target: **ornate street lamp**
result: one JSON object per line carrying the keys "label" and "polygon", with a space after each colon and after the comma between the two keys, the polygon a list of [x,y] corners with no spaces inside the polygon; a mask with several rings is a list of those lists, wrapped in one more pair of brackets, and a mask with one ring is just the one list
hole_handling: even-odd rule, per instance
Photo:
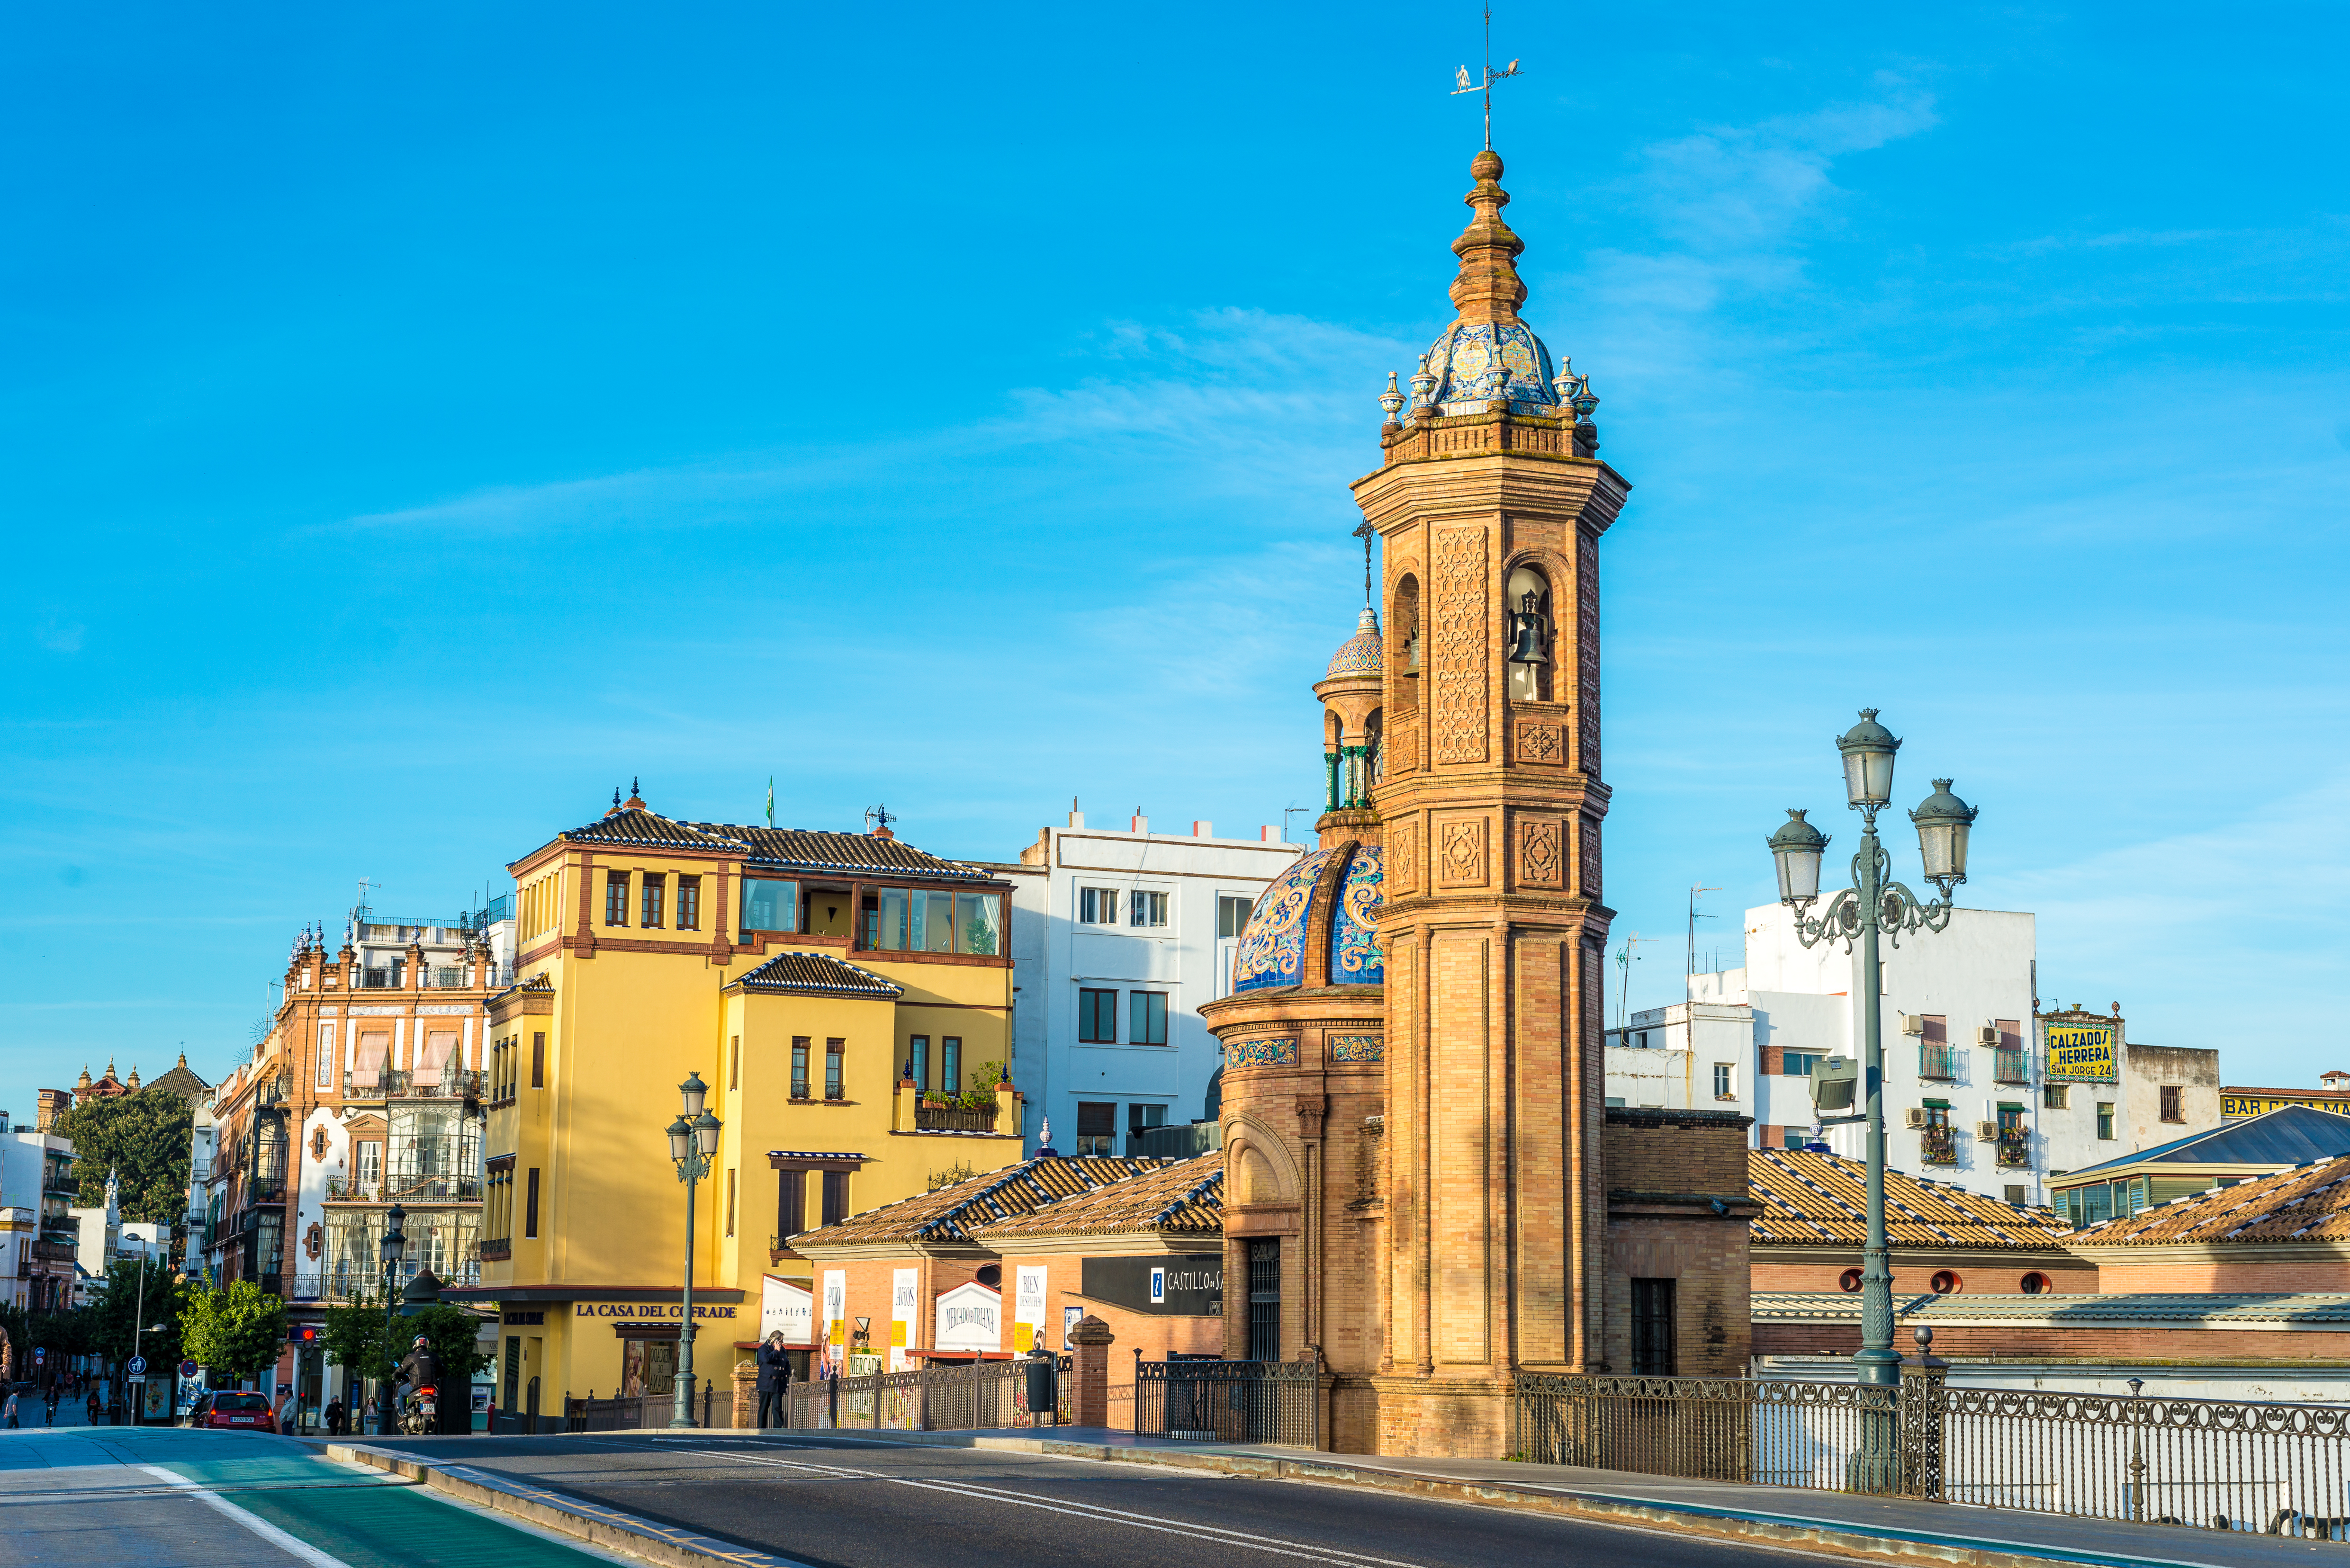
{"label": "ornate street lamp", "polygon": [[[389,1358],[394,1348],[394,1319],[400,1298],[396,1287],[398,1270],[404,1256],[407,1241],[404,1232],[405,1209],[395,1201],[386,1214],[386,1230],[379,1246],[384,1271],[385,1325],[384,1352]],[[380,1435],[389,1437],[397,1434],[393,1378],[379,1379]]]}
{"label": "ornate street lamp", "polygon": [[719,1147],[722,1121],[705,1109],[708,1091],[696,1072],[681,1085],[682,1113],[666,1129],[670,1153],[680,1180],[686,1185],[686,1244],[678,1365],[674,1379],[674,1399],[671,1428],[690,1428],[695,1425],[692,1417],[693,1348],[696,1332],[692,1295],[695,1230],[695,1187],[709,1173],[712,1160]]}
{"label": "ornate street lamp", "polygon": [[1946,929],[1951,914],[1950,889],[1964,881],[1968,835],[1977,812],[1950,792],[1950,779],[1935,780],[1936,791],[1910,815],[1918,828],[1926,877],[1942,895],[1929,903],[1890,877],[1890,861],[1875,831],[1877,814],[1890,803],[1895,756],[1902,742],[1877,722],[1877,709],[1864,709],[1858,723],[1838,739],[1849,806],[1864,815],[1863,839],[1851,865],[1853,887],[1837,892],[1815,918],[1809,910],[1818,898],[1821,860],[1828,840],[1795,809],[1767,842],[1774,858],[1782,901],[1794,912],[1795,934],[1806,949],[1829,940],[1859,947],[1864,1055],[1861,1068],[1864,1108],[1858,1116],[1821,1117],[1821,1125],[1866,1124],[1866,1235],[1863,1259],[1861,1346],[1854,1357],[1858,1385],[1884,1392],[1864,1407],[1861,1445],[1846,1481],[1852,1490],[1893,1493],[1900,1481],[1896,1399],[1901,1360],[1892,1347],[1894,1326],[1885,1192],[1886,1155],[1883,1097],[1882,976],[1879,938]]}

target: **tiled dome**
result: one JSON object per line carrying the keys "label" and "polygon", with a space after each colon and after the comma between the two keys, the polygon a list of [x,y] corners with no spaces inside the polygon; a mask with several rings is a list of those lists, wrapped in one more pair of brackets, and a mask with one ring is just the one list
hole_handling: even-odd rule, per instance
{"label": "tiled dome", "polygon": [[[1298,859],[1260,896],[1240,939],[1234,963],[1234,991],[1243,992],[1296,986],[1304,982],[1305,938],[1317,887],[1334,857],[1350,852],[1343,847],[1311,851]],[[1384,984],[1383,958],[1376,939],[1376,923],[1383,895],[1383,864],[1379,847],[1356,845],[1336,886],[1339,903],[1331,924],[1328,977],[1330,984]]]}
{"label": "tiled dome", "polygon": [[1512,412],[1544,417],[1561,417],[1565,412],[1554,384],[1555,368],[1545,344],[1522,323],[1457,322],[1445,329],[1423,358],[1423,374],[1436,380],[1429,398],[1444,415],[1481,412],[1498,393],[1500,367],[1509,369],[1508,392]]}
{"label": "tiled dome", "polygon": [[1357,629],[1336,652],[1326,670],[1326,679],[1361,674],[1377,675],[1383,671],[1383,644],[1376,610],[1367,605],[1361,613]]}

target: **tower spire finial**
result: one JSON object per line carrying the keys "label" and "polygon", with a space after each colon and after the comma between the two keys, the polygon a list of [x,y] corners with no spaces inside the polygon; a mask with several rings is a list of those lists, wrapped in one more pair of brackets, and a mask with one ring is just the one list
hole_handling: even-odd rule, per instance
{"label": "tower spire finial", "polygon": [[1505,166],[1499,155],[1486,149],[1472,159],[1473,189],[1463,199],[1475,214],[1451,246],[1461,265],[1449,292],[1461,323],[1514,323],[1528,292],[1514,269],[1514,260],[1525,245],[1501,217],[1501,211],[1512,199],[1498,182]]}
{"label": "tower spire finial", "polygon": [[1483,57],[1483,73],[1482,81],[1473,81],[1464,65],[1456,73],[1457,86],[1451,96],[1482,92],[1484,127],[1484,150],[1489,152],[1492,150],[1492,88],[1494,82],[1519,75],[1519,61],[1513,57],[1505,69],[1496,72],[1492,65],[1491,49],[1491,10],[1488,5],[1483,11],[1484,45]]}

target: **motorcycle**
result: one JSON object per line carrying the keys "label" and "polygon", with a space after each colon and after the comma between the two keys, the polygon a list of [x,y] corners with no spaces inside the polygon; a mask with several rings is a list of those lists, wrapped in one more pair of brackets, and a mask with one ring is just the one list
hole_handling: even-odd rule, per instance
{"label": "motorcycle", "polygon": [[437,1404],[437,1387],[428,1385],[414,1389],[405,1401],[400,1424],[404,1434],[414,1436],[430,1435],[438,1430]]}

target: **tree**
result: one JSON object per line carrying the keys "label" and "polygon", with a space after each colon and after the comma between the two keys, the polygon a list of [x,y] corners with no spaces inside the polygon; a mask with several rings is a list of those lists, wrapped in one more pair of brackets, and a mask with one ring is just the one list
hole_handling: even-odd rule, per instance
{"label": "tree", "polygon": [[356,1376],[373,1382],[383,1380],[395,1368],[397,1359],[386,1358],[387,1331],[382,1301],[360,1296],[348,1305],[326,1309],[321,1337],[327,1361],[347,1367]]}
{"label": "tree", "polygon": [[349,1368],[355,1376],[380,1385],[406,1357],[417,1334],[424,1334],[441,1368],[442,1431],[462,1433],[470,1429],[471,1386],[473,1376],[494,1358],[477,1348],[481,1318],[458,1307],[438,1303],[393,1319],[388,1329],[381,1301],[355,1300],[349,1306],[328,1308],[322,1335],[328,1360]]}
{"label": "tree", "polygon": [[80,1207],[102,1207],[109,1171],[118,1174],[122,1217],[139,1222],[175,1223],[184,1210],[189,1186],[192,1110],[182,1097],[168,1089],[150,1088],[132,1094],[79,1104],[58,1118],[54,1134],[74,1141]]}
{"label": "tree", "polygon": [[286,1338],[286,1307],[283,1299],[265,1293],[251,1280],[237,1280],[219,1288],[192,1291],[181,1316],[181,1336],[186,1355],[231,1383],[244,1382],[277,1359]]}
{"label": "tree", "polygon": [[[174,1282],[172,1267],[158,1259],[145,1262],[142,1297],[141,1263],[134,1260],[119,1260],[110,1266],[105,1282],[83,1314],[89,1350],[118,1363],[136,1352],[156,1366],[174,1365],[182,1356],[182,1322],[187,1297],[197,1293],[198,1287]],[[143,1311],[146,1333],[140,1334],[138,1322]]]}

